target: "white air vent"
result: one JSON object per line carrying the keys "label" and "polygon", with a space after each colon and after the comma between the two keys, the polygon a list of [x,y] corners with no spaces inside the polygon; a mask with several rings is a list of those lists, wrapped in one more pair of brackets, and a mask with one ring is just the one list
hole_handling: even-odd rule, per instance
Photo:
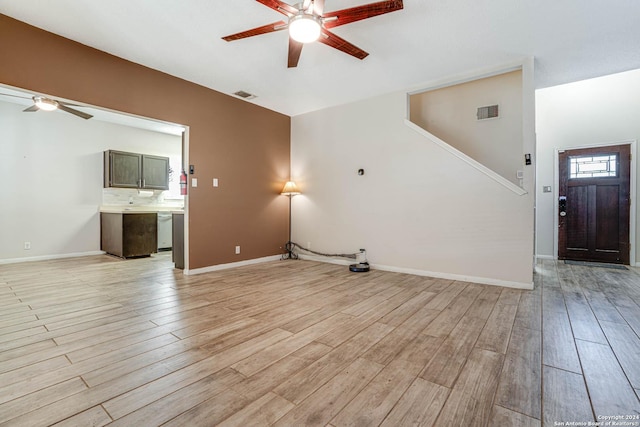
{"label": "white air vent", "polygon": [[234,95],[244,99],[251,99],[256,98],[256,95],[254,95],[245,91],[240,90],[240,91],[235,92]]}
{"label": "white air vent", "polygon": [[487,106],[479,107],[477,109],[477,120],[483,120],[488,119],[495,118],[499,117],[499,106],[497,105],[489,105],[491,106]]}

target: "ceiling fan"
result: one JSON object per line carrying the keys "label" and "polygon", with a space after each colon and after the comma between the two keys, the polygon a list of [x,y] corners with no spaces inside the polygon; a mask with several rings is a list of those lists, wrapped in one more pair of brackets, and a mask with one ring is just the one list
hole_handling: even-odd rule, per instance
{"label": "ceiling fan", "polygon": [[231,41],[282,30],[289,29],[288,68],[297,67],[303,44],[317,41],[346,53],[362,60],[366,57],[368,53],[336,35],[328,29],[383,14],[403,9],[403,0],[397,0],[383,1],[326,13],[324,11],[324,0],[304,0],[294,6],[279,0],[256,0],[260,3],[288,17],[288,22],[280,21],[223,37],[224,41]]}
{"label": "ceiling fan", "polygon": [[64,111],[84,119],[89,119],[93,117],[92,115],[86,113],[70,107],[71,104],[67,104],[61,101],[42,96],[37,95],[30,98],[28,97],[16,95],[0,93],[0,95],[26,99],[33,99],[34,104],[22,111],[25,112],[35,112],[40,110],[47,111],[53,111],[57,109]]}

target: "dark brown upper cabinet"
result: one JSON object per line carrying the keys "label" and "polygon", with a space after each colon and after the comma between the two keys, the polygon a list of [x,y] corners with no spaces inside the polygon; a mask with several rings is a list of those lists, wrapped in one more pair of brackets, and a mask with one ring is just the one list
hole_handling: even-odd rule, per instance
{"label": "dark brown upper cabinet", "polygon": [[104,151],[104,187],[131,188],[157,190],[168,190],[169,186],[169,158],[165,157],[139,154],[112,150]]}

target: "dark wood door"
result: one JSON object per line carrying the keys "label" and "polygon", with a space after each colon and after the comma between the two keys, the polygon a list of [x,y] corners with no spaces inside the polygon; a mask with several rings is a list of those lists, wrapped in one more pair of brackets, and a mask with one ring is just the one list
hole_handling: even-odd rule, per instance
{"label": "dark wood door", "polygon": [[604,147],[561,151],[559,158],[559,210],[558,258],[562,259],[629,264],[629,235],[630,145]]}

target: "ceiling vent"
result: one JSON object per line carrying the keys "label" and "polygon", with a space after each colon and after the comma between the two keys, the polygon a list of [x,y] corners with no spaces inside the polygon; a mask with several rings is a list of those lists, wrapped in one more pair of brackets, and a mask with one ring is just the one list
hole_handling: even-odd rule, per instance
{"label": "ceiling vent", "polygon": [[482,120],[494,118],[498,118],[499,116],[499,107],[496,103],[496,105],[492,105],[488,106],[480,107],[477,108],[477,120]]}
{"label": "ceiling vent", "polygon": [[236,92],[235,91],[234,95],[247,100],[251,99],[256,98],[256,95],[254,95],[245,91],[241,90]]}

